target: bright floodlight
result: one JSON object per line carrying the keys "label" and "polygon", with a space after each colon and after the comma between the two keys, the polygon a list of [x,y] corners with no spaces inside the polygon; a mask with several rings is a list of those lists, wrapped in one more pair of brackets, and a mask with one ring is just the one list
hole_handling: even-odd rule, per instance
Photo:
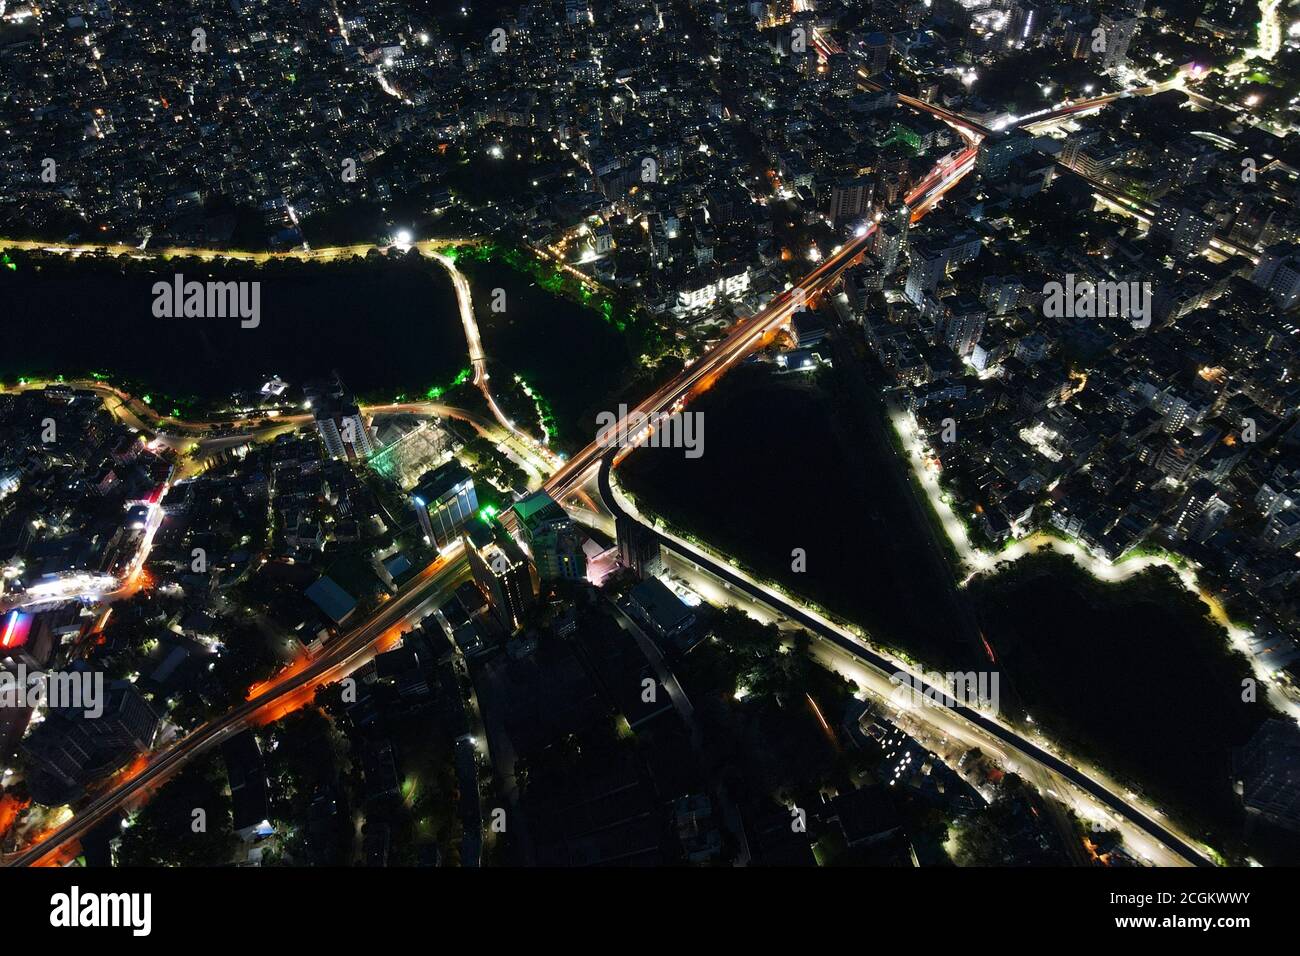
{"label": "bright floodlight", "polygon": [[399,245],[410,245],[414,239],[412,233],[408,230],[403,229],[398,231],[395,236],[395,242]]}

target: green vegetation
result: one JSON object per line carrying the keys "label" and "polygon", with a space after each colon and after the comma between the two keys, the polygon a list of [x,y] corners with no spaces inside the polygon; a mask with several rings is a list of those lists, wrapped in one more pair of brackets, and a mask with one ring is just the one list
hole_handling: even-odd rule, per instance
{"label": "green vegetation", "polygon": [[461,370],[449,385],[443,386],[434,385],[429,387],[425,393],[425,398],[432,401],[440,398],[450,390],[468,382],[472,374],[472,370],[469,367]]}
{"label": "green vegetation", "polygon": [[[272,821],[280,832],[286,834],[284,846],[287,853],[296,860],[346,863],[350,861],[353,841],[352,821],[346,810],[346,797],[353,784],[349,745],[332,720],[316,705],[291,714],[259,731],[259,744],[263,754],[272,801]],[[322,796],[331,796],[341,803],[339,811],[310,831],[301,824],[310,819],[313,801]]]}
{"label": "green vegetation", "polygon": [[503,496],[493,493],[493,486],[499,489],[514,488],[525,488],[529,477],[520,467],[499,451],[491,441],[477,435],[461,448],[458,457],[475,475],[475,484],[480,504],[500,509],[504,507]]}
{"label": "green vegetation", "polygon": [[543,433],[544,443],[549,444],[558,436],[559,431],[553,410],[548,402],[534,389],[527,383],[521,375],[516,374],[513,379],[526,396],[531,399],[535,407],[540,427]]}
{"label": "green vegetation", "polygon": [[558,267],[553,263],[517,246],[494,243],[483,244],[458,249],[460,258],[470,262],[503,263],[529,278],[544,290],[595,311],[609,324],[620,332],[629,333],[640,346],[636,351],[651,351],[650,344],[662,345],[667,341],[665,333],[649,314],[638,308],[631,296],[597,287]]}
{"label": "green vegetation", "polygon": [[256,625],[250,622],[230,628],[223,636],[224,652],[217,658],[212,670],[214,677],[232,703],[243,699],[252,685],[269,678],[276,668],[277,660],[269,649],[266,637]]}
{"label": "green vegetation", "polygon": [[855,687],[811,658],[807,633],[800,631],[791,640],[773,625],[758,622],[735,608],[726,608],[712,622],[713,637],[696,647],[685,659],[680,674],[702,720],[710,760],[726,763],[739,760],[750,791],[756,798],[783,794],[788,796],[820,783],[845,783],[853,757],[840,749],[832,728],[838,725]]}
{"label": "green vegetation", "polygon": [[115,861],[117,866],[220,866],[231,862],[239,842],[233,830],[231,805],[223,762],[215,751],[186,767],[171,780],[139,812],[123,832]]}
{"label": "green vegetation", "polygon": [[954,862],[963,867],[1013,866],[1024,865],[1027,860],[1040,864],[1064,865],[1064,859],[1055,855],[1056,849],[1045,852],[1025,836],[1035,831],[1026,825],[1026,808],[1040,801],[1038,796],[1015,774],[1004,778],[997,797],[983,812],[960,818],[952,827],[955,845]]}

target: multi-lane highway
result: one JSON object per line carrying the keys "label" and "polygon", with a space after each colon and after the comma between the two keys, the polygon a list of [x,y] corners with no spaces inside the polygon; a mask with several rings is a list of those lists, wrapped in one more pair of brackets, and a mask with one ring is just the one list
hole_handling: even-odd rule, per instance
{"label": "multi-lane highway", "polygon": [[[795,286],[777,295],[761,311],[741,322],[707,353],[632,409],[608,434],[619,434],[628,421],[644,422],[653,416],[680,410],[692,396],[705,390],[735,364],[759,346],[797,312],[832,286],[842,273],[869,248],[879,223],[873,222],[825,259]],[[945,157],[905,198],[914,218],[919,210],[922,215],[972,168],[977,148],[972,146]],[[544,488],[559,500],[588,481],[605,449],[599,441],[595,441],[570,458],[547,482]]]}
{"label": "multi-lane highway", "polygon": [[[1174,858],[1198,866],[1213,865],[1204,853],[1098,780],[985,713],[956,701],[924,683],[924,694],[966,725],[965,734],[991,746],[990,751],[1003,753],[1033,772],[1059,776],[1073,784],[1138,830],[1173,852]],[[876,684],[910,668],[879,653],[851,634],[772,589],[763,587],[727,564],[644,521],[640,523],[660,544],[727,586],[807,629],[815,638],[873,672]],[[598,460],[598,486],[602,504],[614,517],[640,521],[640,517],[624,509],[613,489],[611,474],[613,466],[624,454],[610,448]]]}
{"label": "multi-lane highway", "polygon": [[[825,259],[796,286],[777,295],[759,312],[738,324],[719,344],[627,413],[639,423],[653,416],[679,410],[692,396],[704,390],[790,319],[793,314],[833,285],[840,275],[869,248],[879,223],[873,222]],[[992,131],[949,111],[908,96],[907,101],[953,124],[965,134],[969,144],[943,158],[903,199],[913,221],[918,220],[973,168],[981,138]],[[545,489],[560,501],[590,480],[604,449],[597,440],[572,457],[546,482]],[[620,435],[627,419],[623,419],[607,433]]]}
{"label": "multi-lane highway", "polygon": [[[875,223],[827,259],[796,287],[774,298],[764,310],[740,324],[710,352],[628,413],[639,424],[657,413],[679,411],[692,396],[705,389],[787,320],[801,303],[825,290],[870,244]],[[1001,724],[972,709],[953,704],[952,712],[971,726],[1012,751],[1039,774],[1050,773],[1066,779],[1186,861],[1198,865],[1210,865],[1206,855],[1087,774]],[[945,157],[904,199],[915,220],[925,214],[944,193],[973,167],[980,142],[994,131],[946,110],[907,96],[907,104],[928,111],[960,129],[970,145]],[[716,577],[774,607],[853,658],[889,675],[900,667],[795,604],[749,582],[725,566],[691,550],[689,560],[704,565]],[[602,504],[614,515],[623,514],[610,490],[609,469],[633,449],[637,435],[633,426],[633,445],[611,449],[596,441],[576,455],[547,482],[546,489],[559,500],[586,484],[596,471]],[[1114,96],[1061,109],[1076,112],[1108,103]],[[651,528],[664,545],[681,551],[681,544]]]}
{"label": "multi-lane highway", "polygon": [[[607,430],[607,435],[622,434],[629,422],[635,422],[632,432],[652,416],[679,410],[692,395],[704,390],[790,319],[793,314],[827,289],[849,265],[867,249],[876,226],[872,225],[824,260],[795,287],[779,294],[761,311],[741,322],[715,347],[637,405],[616,425]],[[559,500],[567,496],[589,479],[605,449],[599,441],[595,441],[571,457],[545,484],[546,491]]]}
{"label": "multi-lane highway", "polygon": [[[369,619],[338,638],[308,665],[288,672],[246,702],[152,756],[142,772],[108,789],[77,811],[76,815],[44,840],[4,861],[6,865],[30,865],[69,841],[79,838],[148,787],[162,782],[188,760],[324,682],[337,678],[366,658],[377,641],[417,615],[447,587],[460,581],[466,562],[458,555],[439,559],[423,571]],[[830,288],[842,273],[869,248],[877,226],[874,222],[817,265],[796,287],[779,294],[755,315],[737,324],[715,347],[637,405],[609,434],[621,434],[632,416],[638,424],[656,415],[677,411],[775,333],[797,311]],[[976,712],[957,708],[954,713],[1019,753],[1071,781],[1194,863],[1205,862],[1199,853],[1089,777],[1006,728]],[[958,129],[968,144],[943,159],[904,199],[913,219],[920,218],[973,167],[979,143],[993,131],[960,115],[909,96],[900,96],[901,103],[931,113]],[[597,476],[604,491],[608,486],[608,472],[598,475],[600,467],[627,453],[631,447],[612,449],[595,440],[553,472],[544,487],[558,500],[566,500]],[[193,255],[203,258],[267,259],[277,254],[233,253],[183,249],[145,251],[131,247],[68,246],[0,240],[0,248],[35,248],[74,254],[97,252],[146,256]],[[819,636],[874,667],[893,668],[893,664],[793,605],[781,609]],[[362,245],[280,254],[282,258],[326,259],[365,254],[377,246]],[[475,349],[476,329],[467,324],[467,334],[477,382],[487,381],[481,346]],[[725,567],[716,566],[716,575],[748,590],[751,586]],[[463,318],[471,306],[459,286],[457,292]],[[417,406],[393,405],[382,410],[403,410]],[[420,251],[432,255],[439,241]],[[771,604],[771,594],[759,598]]]}
{"label": "multi-lane highway", "polygon": [[[145,787],[160,782],[194,756],[226,738],[263,713],[274,710],[287,696],[312,688],[352,666],[383,636],[421,607],[454,572],[463,572],[464,562],[441,559],[424,570],[372,618],[337,639],[308,666],[285,677],[234,710],[206,724],[163,751],[152,756],[142,773],[109,789],[76,812],[75,817],[44,840],[5,861],[6,865],[26,865],[39,861],[61,845],[80,836],[118,810]],[[678,410],[696,393],[703,391],[780,327],[799,309],[829,288],[868,247],[876,227],[874,223],[816,266],[797,286],[778,295],[762,311],[738,324],[716,347],[636,406],[633,412],[646,416]],[[607,449],[595,440],[559,468],[544,485],[558,501],[576,494],[591,478]],[[906,197],[927,207],[969,170],[974,153],[968,150],[947,159]]]}
{"label": "multi-lane highway", "polygon": [[[1156,216],[1156,208],[1141,201],[1113,187],[1078,172],[1073,171],[1091,186],[1095,195],[1116,210],[1150,224]],[[1258,263],[1259,254],[1254,250],[1221,236],[1215,235],[1210,240],[1209,245],[1212,250],[1223,256],[1241,256]]]}
{"label": "multi-lane highway", "polygon": [[334,640],[303,667],[291,669],[226,714],[209,721],[161,751],[154,753],[140,772],[104,791],[78,810],[70,820],[36,844],[2,860],[5,866],[24,866],[36,864],[63,845],[80,838],[146,790],[165,781],[190,760],[251,725],[260,723],[307,701],[319,685],[339,679],[366,661],[378,641],[401,630],[405,623],[420,618],[468,575],[468,564],[458,550],[436,560],[385,602],[377,613]]}

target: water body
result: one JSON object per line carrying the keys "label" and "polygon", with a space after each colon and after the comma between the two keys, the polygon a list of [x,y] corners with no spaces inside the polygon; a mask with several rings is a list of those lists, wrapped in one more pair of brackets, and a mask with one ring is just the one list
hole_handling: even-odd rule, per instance
{"label": "water body", "polygon": [[[360,395],[387,399],[401,393],[420,398],[429,387],[448,384],[467,363],[466,346],[449,278],[434,261],[367,261],[212,265],[187,261],[118,262],[50,256],[37,262],[14,252],[15,269],[0,268],[1,336],[0,379],[104,372],[113,381],[146,387],[175,398],[211,401],[259,385],[274,373],[295,385],[337,369],[348,386]],[[242,328],[239,318],[156,318],[152,285],[180,273],[187,279],[260,282],[260,322],[256,328]]]}
{"label": "water body", "polygon": [[[552,409],[560,447],[583,447],[595,435],[594,417],[608,406],[608,398],[626,382],[632,365],[626,337],[599,312],[539,287],[532,277],[501,262],[460,260],[457,265],[470,278],[478,324],[493,381],[505,383],[518,374]],[[491,310],[496,289],[504,290],[504,312]]]}
{"label": "water body", "polygon": [[[817,388],[803,375],[778,376],[762,366],[741,366],[689,407],[704,419],[704,455],[688,460],[680,450],[646,448],[621,465],[618,478],[652,511],[685,528],[758,572],[870,631],[877,641],[921,660],[957,665],[973,660],[972,649],[961,640],[962,617],[951,597],[951,583],[923,528],[917,529],[906,483],[900,482],[888,446],[868,439],[848,396]],[[795,548],[806,554],[806,571],[791,570]]]}
{"label": "water body", "polygon": [[[972,582],[964,608],[954,600],[950,575],[937,568],[931,527],[897,479],[903,465],[871,417],[879,407],[847,400],[846,367],[824,373],[818,384],[743,365],[690,407],[705,416],[705,455],[687,460],[680,450],[643,448],[620,465],[618,477],[643,506],[763,575],[869,631],[873,639],[931,667],[988,670],[990,662],[962,636],[973,619],[996,648],[1008,711],[1024,710],[1055,739],[1141,790],[1217,848],[1294,861],[1299,855],[1276,838],[1247,837],[1231,789],[1231,755],[1269,715],[1267,704],[1241,701],[1246,661],[1228,650],[1225,633],[1206,614],[1206,607],[1171,576],[1156,569],[1117,586],[1096,581],[1067,558],[1048,553],[1026,556],[997,575]],[[792,549],[806,551],[807,571],[792,571]]]}
{"label": "water body", "polygon": [[1223,630],[1207,616],[1207,607],[1164,569],[1153,569],[1119,584],[1098,582],[1065,556],[1045,553],[1024,557],[990,579],[973,581],[971,588],[1003,666],[1025,706],[1053,738],[1156,797],[1159,804],[1220,848],[1231,847],[1243,836],[1241,811],[1231,789],[1233,748],[1244,744],[1269,714],[1268,704],[1242,700],[1243,680],[1251,675],[1246,659],[1230,651]]}

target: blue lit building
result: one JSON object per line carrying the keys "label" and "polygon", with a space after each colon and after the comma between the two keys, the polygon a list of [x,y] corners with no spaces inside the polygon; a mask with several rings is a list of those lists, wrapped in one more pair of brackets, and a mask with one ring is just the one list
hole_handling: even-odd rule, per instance
{"label": "blue lit building", "polygon": [[419,484],[410,493],[425,537],[440,550],[457,538],[460,529],[478,512],[478,502],[472,477],[466,468],[457,461],[452,460],[423,476]]}

